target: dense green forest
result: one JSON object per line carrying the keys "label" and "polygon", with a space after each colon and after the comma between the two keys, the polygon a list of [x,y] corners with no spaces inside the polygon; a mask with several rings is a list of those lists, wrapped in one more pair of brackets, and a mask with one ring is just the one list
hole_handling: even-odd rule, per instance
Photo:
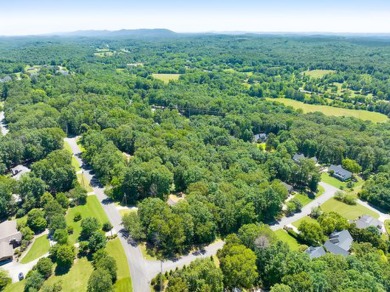
{"label": "dense green forest", "polygon": [[[367,180],[361,192],[361,198],[386,210],[390,210],[390,122],[374,123],[353,118],[326,116],[319,112],[307,114],[265,99],[285,97],[311,103],[374,111],[390,116],[390,39],[325,36],[312,37],[255,36],[182,35],[168,39],[152,38],[148,39],[55,37],[0,39],[0,80],[0,91],[9,133],[0,139],[0,207],[0,218],[25,215],[45,217],[50,225],[50,206],[63,213],[68,206],[60,206],[64,194],[76,202],[85,195],[77,185],[69,154],[62,150],[64,136],[82,135],[83,158],[93,169],[111,198],[123,204],[137,205],[139,211],[124,217],[125,226],[136,241],[146,241],[156,255],[170,257],[212,242],[218,237],[227,238],[225,246],[219,253],[220,268],[205,262],[194,262],[189,269],[177,271],[169,275],[168,291],[220,291],[233,288],[272,287],[271,291],[358,291],[386,291],[390,290],[389,241],[379,246],[369,240],[360,240],[353,249],[355,254],[346,258],[329,255],[312,261],[302,252],[293,251],[276,239],[263,223],[271,223],[282,215],[282,205],[288,194],[282,182],[292,185],[299,190],[316,193],[322,176],[312,159],[304,159],[298,164],[291,159],[295,153],[302,153],[307,157],[317,157],[320,164],[341,164],[347,158],[358,165],[362,177]],[[29,165],[33,172],[17,183],[7,178],[11,168],[19,164]],[[173,206],[165,204],[169,194],[184,195],[186,199]],[[253,142],[254,135],[261,133],[269,135],[264,146]],[[314,70],[330,70],[319,78],[307,73]],[[260,236],[264,236],[266,245],[252,244]],[[14,201],[12,195],[15,191],[21,194],[21,202]],[[45,214],[37,214],[37,208],[44,208]]]}

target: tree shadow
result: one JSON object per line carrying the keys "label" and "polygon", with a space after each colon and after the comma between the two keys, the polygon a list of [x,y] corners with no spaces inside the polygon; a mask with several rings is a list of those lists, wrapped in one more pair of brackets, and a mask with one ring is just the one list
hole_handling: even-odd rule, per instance
{"label": "tree shadow", "polygon": [[68,273],[71,267],[70,265],[68,266],[61,266],[57,264],[56,268],[55,269],[55,275],[58,276],[64,275]]}

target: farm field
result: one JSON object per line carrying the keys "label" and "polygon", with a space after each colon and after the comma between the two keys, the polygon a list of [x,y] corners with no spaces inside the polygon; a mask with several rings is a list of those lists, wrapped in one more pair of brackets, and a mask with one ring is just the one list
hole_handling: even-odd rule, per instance
{"label": "farm field", "polygon": [[282,103],[287,106],[291,106],[296,109],[302,109],[304,113],[317,112],[321,112],[328,116],[338,116],[353,117],[377,123],[385,122],[389,120],[386,115],[375,112],[371,112],[363,110],[358,110],[339,108],[334,107],[330,106],[320,105],[306,104],[302,102],[290,99],[284,98],[275,98],[277,99],[269,98],[265,98],[269,101],[273,101]]}
{"label": "farm field", "polygon": [[275,234],[279,240],[284,242],[287,243],[292,250],[298,250],[300,245],[299,244],[297,240],[290,235],[284,230],[280,229],[280,230],[275,231]]}
{"label": "farm field", "polygon": [[371,216],[375,218],[379,218],[379,214],[359,204],[355,205],[348,205],[333,198],[332,198],[326,202],[322,205],[321,204],[321,209],[325,212],[329,212],[333,211],[338,213],[344,217],[349,220],[353,220],[362,215],[366,214]]}
{"label": "farm field", "polygon": [[303,74],[309,76],[313,78],[318,78],[318,79],[323,77],[324,76],[328,74],[331,74],[337,72],[334,70],[309,70],[302,73],[305,73]]}
{"label": "farm field", "polygon": [[156,79],[160,80],[167,84],[170,81],[174,81],[178,80],[181,74],[152,74],[152,76]]}

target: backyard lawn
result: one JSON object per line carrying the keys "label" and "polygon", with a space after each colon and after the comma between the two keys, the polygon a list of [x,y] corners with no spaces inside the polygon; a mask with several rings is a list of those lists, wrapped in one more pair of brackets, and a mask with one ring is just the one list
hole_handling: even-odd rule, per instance
{"label": "backyard lawn", "polygon": [[325,212],[329,212],[333,211],[338,213],[344,217],[349,220],[353,220],[362,215],[366,214],[371,216],[375,218],[379,218],[379,214],[359,204],[355,205],[349,205],[339,201],[333,198],[331,198],[331,199],[327,201],[322,205],[321,204],[321,209]]}
{"label": "backyard lawn", "polygon": [[27,254],[22,258],[20,262],[24,264],[28,263],[42,256],[48,252],[50,247],[49,241],[46,234],[36,238],[33,244]]}
{"label": "backyard lawn", "polygon": [[61,281],[62,285],[62,291],[72,292],[87,291],[88,280],[93,270],[92,264],[85,258],[81,258],[76,260],[71,268],[68,273],[63,275],[55,276],[50,277],[43,286],[52,285]]}
{"label": "backyard lawn", "polygon": [[85,205],[81,205],[70,209],[66,215],[66,221],[68,226],[73,226],[73,233],[69,237],[69,242],[72,244],[76,243],[78,237],[79,237],[81,230],[81,220],[75,223],[73,219],[76,213],[80,213],[82,216],[82,218],[90,217],[94,217],[98,219],[101,224],[109,221],[95,194],[87,197],[87,202]]}
{"label": "backyard lawn", "polygon": [[114,286],[115,291],[121,292],[122,291],[132,291],[132,285],[130,275],[129,268],[124,250],[119,238],[115,239],[107,243],[106,249],[109,255],[113,257],[116,261],[118,269],[118,274],[117,281]]}
{"label": "backyard lawn", "polygon": [[298,241],[286,232],[285,230],[281,229],[274,232],[277,237],[279,240],[284,242],[287,243],[292,250],[298,250],[300,245],[299,245]]}
{"label": "backyard lawn", "polygon": [[320,105],[306,104],[302,102],[290,99],[284,98],[265,98],[269,101],[280,102],[287,106],[291,106],[296,109],[302,109],[304,113],[317,112],[321,112],[325,115],[330,116],[342,116],[359,118],[359,119],[371,121],[375,123],[384,122],[388,121],[390,119],[386,115],[375,112],[372,112],[364,110],[359,110],[339,108],[325,105]]}

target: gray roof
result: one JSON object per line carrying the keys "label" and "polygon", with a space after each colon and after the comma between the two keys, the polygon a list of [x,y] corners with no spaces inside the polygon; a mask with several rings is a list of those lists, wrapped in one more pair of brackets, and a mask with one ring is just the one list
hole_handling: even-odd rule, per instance
{"label": "gray roof", "polygon": [[255,142],[260,141],[258,140],[265,141],[267,138],[267,134],[265,133],[258,133],[260,134],[255,134],[254,137]]}
{"label": "gray roof", "polygon": [[311,259],[320,257],[326,254],[326,253],[325,249],[321,246],[317,247],[310,246],[305,252],[308,254]]}
{"label": "gray roof", "polygon": [[12,81],[12,78],[9,76],[5,76],[4,78],[0,79],[0,82],[3,83],[7,82]]}
{"label": "gray roof", "polygon": [[331,169],[334,173],[334,177],[335,176],[344,180],[351,178],[352,174],[350,171],[346,170],[339,165],[331,165],[329,168],[330,171]]}
{"label": "gray roof", "polygon": [[355,221],[356,227],[360,229],[363,229],[373,226],[381,230],[382,232],[383,223],[377,219],[374,218],[368,215],[362,215],[356,220]]}
{"label": "gray roof", "polygon": [[11,241],[16,240],[14,241],[20,242],[22,238],[22,237],[21,233],[17,230],[17,224],[15,220],[11,221],[5,221],[0,224],[0,243],[2,242],[6,242],[9,244]]}
{"label": "gray roof", "polygon": [[[295,155],[294,153],[293,160],[298,163],[299,161],[300,163],[300,160],[307,158],[304,154],[300,154],[296,153]],[[314,157],[309,158],[312,160],[316,163],[317,163],[317,159],[318,158]]]}
{"label": "gray roof", "polygon": [[13,178],[17,180],[19,180],[20,179],[22,175],[31,171],[28,167],[22,165],[18,165],[11,169],[12,177]]}
{"label": "gray roof", "polygon": [[283,185],[287,190],[289,192],[293,191],[293,186],[288,184],[284,182],[282,182]]}
{"label": "gray roof", "polygon": [[329,240],[325,242],[324,246],[328,252],[345,256],[348,255],[353,241],[353,239],[348,230],[344,230],[339,232],[334,232],[329,236]]}
{"label": "gray roof", "polygon": [[12,259],[13,255],[13,246],[6,242],[0,242],[0,261],[9,260],[7,259]]}

